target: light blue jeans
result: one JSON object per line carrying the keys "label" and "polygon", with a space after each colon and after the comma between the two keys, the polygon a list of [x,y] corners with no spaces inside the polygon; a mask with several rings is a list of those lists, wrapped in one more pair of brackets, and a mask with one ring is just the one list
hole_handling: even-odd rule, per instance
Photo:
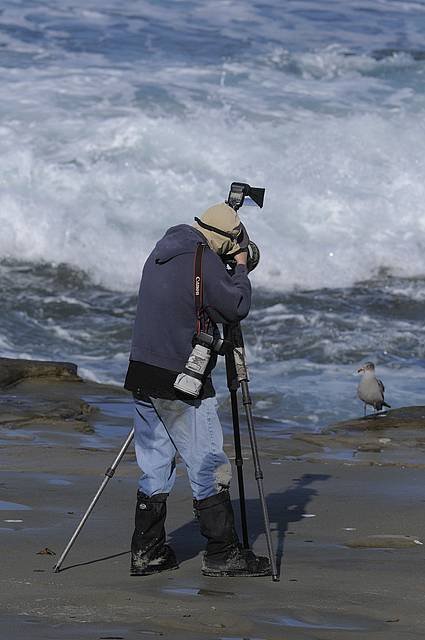
{"label": "light blue jeans", "polygon": [[148,496],[160,493],[169,493],[174,485],[176,473],[176,453],[178,452],[185,463],[194,498],[200,500],[216,494],[229,486],[231,478],[231,467],[228,459],[223,450],[223,434],[217,411],[217,402],[215,398],[208,398],[201,401],[195,406],[189,405],[180,400],[169,400],[152,398],[150,403],[135,399],[135,449],[138,464],[143,473],[139,481],[139,489]]}

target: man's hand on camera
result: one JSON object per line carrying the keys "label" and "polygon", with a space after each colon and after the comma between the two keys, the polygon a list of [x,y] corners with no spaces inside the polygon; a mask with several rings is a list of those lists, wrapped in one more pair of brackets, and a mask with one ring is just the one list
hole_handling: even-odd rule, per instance
{"label": "man's hand on camera", "polygon": [[241,264],[245,266],[247,265],[247,256],[248,254],[246,250],[243,251],[235,255],[235,260],[237,264]]}

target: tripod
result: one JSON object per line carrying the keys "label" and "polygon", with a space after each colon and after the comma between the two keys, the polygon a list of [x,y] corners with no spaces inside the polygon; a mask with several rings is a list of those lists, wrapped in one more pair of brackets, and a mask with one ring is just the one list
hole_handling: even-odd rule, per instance
{"label": "tripod", "polygon": [[[230,393],[235,447],[235,463],[237,468],[243,547],[249,548],[243,472],[243,462],[241,446],[239,418],[237,398],[237,391],[240,384],[242,391],[243,403],[245,407],[256,478],[263,514],[268,551],[272,570],[272,581],[279,581],[271,537],[269,517],[262,484],[263,476],[260,464],[251,407],[252,403],[249,392],[247,367],[245,362],[243,338],[239,323],[235,325],[225,325],[225,339],[232,343],[232,351],[226,354],[226,364],[227,382]],[[134,437],[134,427],[128,435],[113,463],[105,472],[105,477],[77,527],[54,567],[54,572],[58,573],[65,559],[93,509],[124,455]]]}
{"label": "tripod", "polygon": [[263,474],[260,463],[252,411],[252,401],[250,395],[248,383],[249,382],[242,331],[239,323],[224,326],[224,338],[232,344],[232,349],[225,354],[226,366],[227,384],[230,394],[235,447],[235,464],[237,469],[238,485],[240,501],[240,511],[243,547],[249,548],[247,519],[246,514],[245,496],[243,472],[243,460],[241,447],[240,428],[237,395],[239,385],[242,391],[242,400],[245,410],[255,473],[262,510],[268,551],[272,572],[273,581],[279,581],[279,576],[277,570],[270,529],[270,523],[263,485]]}

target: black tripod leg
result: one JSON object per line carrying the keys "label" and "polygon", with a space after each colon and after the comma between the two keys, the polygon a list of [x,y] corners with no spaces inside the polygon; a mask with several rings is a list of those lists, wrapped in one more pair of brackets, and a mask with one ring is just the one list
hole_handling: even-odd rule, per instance
{"label": "black tripod leg", "polygon": [[237,471],[239,495],[240,499],[240,512],[243,547],[249,549],[248,532],[246,510],[245,496],[243,472],[243,459],[242,454],[240,432],[239,417],[237,399],[237,390],[230,390],[233,425],[235,449],[235,463]]}
{"label": "black tripod leg", "polygon": [[[226,361],[227,383],[231,394],[233,423],[235,438],[235,451],[239,446],[240,460],[238,468],[238,479],[240,470],[243,489],[242,464],[242,457],[240,444],[239,425],[236,393],[240,384],[242,391],[242,398],[245,409],[253,458],[255,473],[264,520],[266,538],[272,573],[272,581],[279,581],[270,528],[270,521],[262,483],[263,475],[261,470],[252,411],[252,403],[249,391],[248,380],[248,374],[244,352],[244,345],[242,332],[239,324],[230,326],[225,324],[224,336],[233,346],[232,352],[226,354]],[[241,496],[241,519],[243,515],[246,525],[246,516],[244,492]],[[238,452],[235,456],[238,460]]]}
{"label": "black tripod leg", "polygon": [[[226,353],[225,357],[226,367],[227,385],[230,393],[235,449],[235,464],[237,469],[238,485],[240,502],[240,513],[242,536],[243,546],[249,549],[248,532],[243,471],[243,460],[241,446],[240,428],[237,395],[239,385],[235,362],[234,354],[233,350]],[[224,336],[226,340],[232,341],[231,329],[229,325],[224,325]]]}
{"label": "black tripod leg", "polygon": [[255,431],[252,412],[252,402],[249,391],[248,383],[246,380],[241,382],[243,402],[245,408],[249,434],[253,458],[255,473],[263,515],[266,539],[272,572],[272,578],[275,582],[279,581],[279,576],[277,570],[276,562],[271,535],[269,515],[264,493],[263,482],[263,473],[261,468]]}

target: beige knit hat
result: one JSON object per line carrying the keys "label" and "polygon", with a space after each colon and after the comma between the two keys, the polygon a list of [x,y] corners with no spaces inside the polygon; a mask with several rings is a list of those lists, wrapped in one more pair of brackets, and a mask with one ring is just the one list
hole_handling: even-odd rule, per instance
{"label": "beige knit hat", "polygon": [[192,225],[204,235],[211,249],[220,256],[234,254],[247,247],[249,242],[249,238],[245,228],[240,221],[239,217],[232,207],[224,203],[220,203],[211,207],[204,212],[200,219],[195,217],[196,222]]}

